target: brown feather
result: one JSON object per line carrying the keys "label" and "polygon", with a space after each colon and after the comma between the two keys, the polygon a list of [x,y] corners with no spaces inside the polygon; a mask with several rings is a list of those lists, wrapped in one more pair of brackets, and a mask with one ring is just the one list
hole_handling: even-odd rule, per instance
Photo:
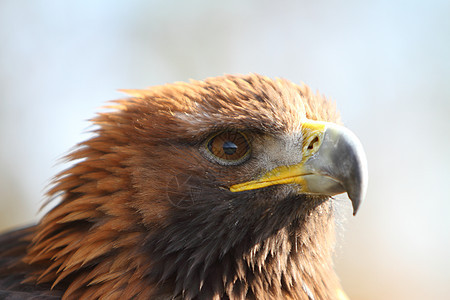
{"label": "brown feather", "polygon": [[[96,136],[80,144],[67,158],[77,163],[57,176],[48,194],[51,199],[59,195],[60,203],[42,218],[41,222],[31,230],[31,236],[12,257],[20,265],[9,269],[29,284],[36,284],[36,289],[52,288],[51,295],[62,295],[64,299],[310,299],[308,293],[315,295],[315,299],[336,299],[340,287],[332,266],[331,256],[334,243],[333,207],[328,197],[303,196],[300,201],[281,188],[270,188],[252,193],[238,199],[224,188],[251,176],[251,167],[226,168],[205,160],[198,152],[198,146],[211,133],[227,128],[274,135],[298,131],[304,119],[340,122],[335,106],[319,94],[313,94],[306,85],[298,86],[282,79],[273,80],[259,75],[228,76],[155,87],[144,90],[125,90],[132,98],[116,101],[111,112],[99,114],[92,122],[97,125]],[[0,257],[10,256],[10,252],[0,250]],[[10,275],[2,271],[0,281]],[[21,290],[21,284],[16,282],[14,289]]]}

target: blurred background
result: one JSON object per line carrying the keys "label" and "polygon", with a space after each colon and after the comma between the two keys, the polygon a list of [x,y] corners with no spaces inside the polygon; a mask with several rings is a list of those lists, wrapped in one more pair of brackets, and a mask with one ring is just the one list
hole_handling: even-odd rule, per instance
{"label": "blurred background", "polygon": [[345,289],[352,299],[450,299],[450,198],[445,187],[449,185],[450,149],[450,4],[449,0],[367,1],[208,1],[40,1],[1,0],[0,5],[0,231],[36,222],[39,216],[37,212],[50,178],[68,165],[57,164],[59,158],[77,143],[89,137],[88,121],[105,101],[123,97],[116,90],[122,88],[143,88],[148,86],[233,73],[255,72],[272,77],[283,77],[298,83],[302,81],[336,101],[345,124],[359,136],[366,150],[369,162],[370,182],[367,198],[356,217],[352,217],[349,206],[345,211],[347,222],[336,253],[336,266]]}

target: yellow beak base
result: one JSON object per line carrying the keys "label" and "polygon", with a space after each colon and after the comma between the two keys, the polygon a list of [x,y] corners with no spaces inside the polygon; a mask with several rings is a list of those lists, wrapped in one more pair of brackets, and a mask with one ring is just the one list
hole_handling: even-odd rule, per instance
{"label": "yellow beak base", "polygon": [[295,184],[299,193],[328,195],[332,196],[346,191],[352,201],[355,215],[365,194],[367,186],[367,163],[361,143],[353,133],[344,127],[330,123],[312,121],[303,124],[302,133],[303,138],[302,147],[299,151],[302,156],[301,162],[294,165],[277,167],[269,171],[257,179],[233,185],[229,188],[231,192],[239,192],[263,188],[274,185],[287,184]]}

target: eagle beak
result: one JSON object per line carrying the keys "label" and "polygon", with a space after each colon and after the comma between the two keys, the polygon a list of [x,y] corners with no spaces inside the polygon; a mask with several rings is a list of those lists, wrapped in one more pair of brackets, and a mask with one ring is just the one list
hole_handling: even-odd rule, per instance
{"label": "eagle beak", "polygon": [[258,179],[230,186],[230,191],[238,192],[256,189],[279,184],[297,184],[300,193],[317,194],[331,196],[346,192],[351,200],[353,207],[353,214],[355,215],[366,193],[368,179],[367,162],[363,148],[357,137],[349,130],[344,127],[331,123],[310,121],[302,124],[302,159],[300,163],[293,165],[276,167],[265,174]]}

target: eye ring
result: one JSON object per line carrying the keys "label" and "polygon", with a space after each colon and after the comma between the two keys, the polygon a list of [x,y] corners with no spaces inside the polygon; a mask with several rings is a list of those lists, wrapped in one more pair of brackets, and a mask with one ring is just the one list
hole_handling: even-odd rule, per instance
{"label": "eye ring", "polygon": [[222,165],[238,165],[244,162],[249,158],[251,151],[250,143],[248,137],[243,132],[235,130],[226,130],[217,133],[208,138],[203,145],[203,150],[209,158]]}

